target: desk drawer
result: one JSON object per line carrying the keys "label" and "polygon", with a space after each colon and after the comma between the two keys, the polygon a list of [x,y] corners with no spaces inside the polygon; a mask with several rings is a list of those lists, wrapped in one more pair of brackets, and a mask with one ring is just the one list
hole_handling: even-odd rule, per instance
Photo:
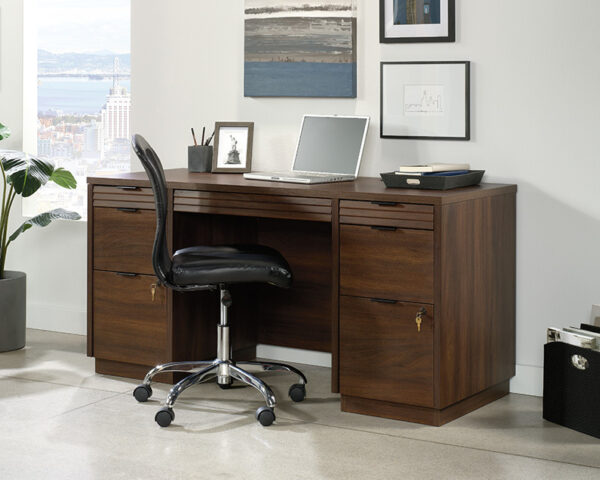
{"label": "desk drawer", "polygon": [[304,197],[218,192],[175,190],[174,199],[174,211],[204,213],[286,219],[331,222],[331,199]]}
{"label": "desk drawer", "polygon": [[379,202],[340,200],[340,223],[345,224],[368,225],[379,225],[392,226],[406,228],[424,229],[433,230],[433,206],[429,205],[410,204],[395,202]]}
{"label": "desk drawer", "polygon": [[163,363],[167,358],[167,324],[166,291],[164,287],[157,288],[155,298],[152,302],[151,287],[157,280],[152,276],[140,275],[129,277],[110,272],[95,271],[93,275],[93,324],[94,356],[101,359],[143,365],[153,365]]}
{"label": "desk drawer", "polygon": [[122,207],[151,210],[155,210],[154,198],[151,188],[146,188],[130,186],[94,186],[93,193],[93,207]]}
{"label": "desk drawer", "polygon": [[93,213],[94,217],[93,228],[93,269],[146,274],[153,275],[152,258],[152,251],[156,225],[155,211],[142,209],[124,210],[113,208],[95,207]]}
{"label": "desk drawer", "polygon": [[433,303],[434,255],[434,240],[432,231],[422,230],[401,229],[393,227],[375,227],[348,225],[340,225],[340,286],[341,294],[348,295],[420,302]]}
{"label": "desk drawer", "polygon": [[[429,407],[433,407],[433,307],[429,305],[404,303],[378,303],[370,299],[341,296],[340,301],[340,391],[342,395]],[[426,314],[422,316],[421,331],[417,330],[416,317],[421,307],[426,308]]]}

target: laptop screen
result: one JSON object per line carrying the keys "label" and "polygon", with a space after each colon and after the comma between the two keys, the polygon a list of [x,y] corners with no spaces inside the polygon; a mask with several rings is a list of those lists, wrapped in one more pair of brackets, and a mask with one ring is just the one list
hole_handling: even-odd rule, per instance
{"label": "laptop screen", "polygon": [[308,115],[304,117],[295,157],[293,171],[300,171],[357,175],[369,121],[368,117],[317,116]]}

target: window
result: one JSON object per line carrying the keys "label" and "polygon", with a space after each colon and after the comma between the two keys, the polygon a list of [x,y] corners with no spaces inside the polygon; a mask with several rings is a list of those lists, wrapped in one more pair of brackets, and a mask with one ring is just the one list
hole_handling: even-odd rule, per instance
{"label": "window", "polygon": [[79,185],[75,191],[68,191],[49,184],[23,204],[23,214],[28,217],[52,208],[61,207],[76,211],[87,218],[87,195],[86,176],[104,173],[116,173],[130,170],[129,124],[131,107],[130,86],[130,0],[38,0],[37,20],[38,34],[38,155],[52,159],[56,164],[71,171],[77,179]]}

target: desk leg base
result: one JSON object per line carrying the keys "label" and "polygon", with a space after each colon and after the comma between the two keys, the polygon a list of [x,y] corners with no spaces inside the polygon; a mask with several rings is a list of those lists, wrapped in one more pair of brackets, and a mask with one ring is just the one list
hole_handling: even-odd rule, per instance
{"label": "desk leg base", "polygon": [[362,414],[434,426],[441,426],[500,398],[509,393],[509,382],[508,380],[443,409],[430,408],[362,398],[343,395],[341,397],[341,410],[345,412]]}

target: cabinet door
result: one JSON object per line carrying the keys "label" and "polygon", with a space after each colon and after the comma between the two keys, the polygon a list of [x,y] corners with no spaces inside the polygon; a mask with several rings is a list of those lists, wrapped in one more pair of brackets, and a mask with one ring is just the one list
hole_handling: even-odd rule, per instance
{"label": "cabinet door", "polygon": [[403,229],[392,227],[378,227],[347,225],[340,225],[340,292],[344,295],[387,298],[406,301],[433,303],[434,253],[434,239],[432,231],[422,230]]}
{"label": "cabinet door", "polygon": [[[344,395],[429,407],[433,407],[433,306],[410,303],[381,303],[372,299],[342,296],[340,300],[340,391]],[[422,317],[421,327],[419,332],[416,321],[416,315],[422,307],[427,311]]]}
{"label": "cabinet door", "polygon": [[167,358],[167,324],[166,291],[164,287],[157,288],[153,302],[150,288],[156,281],[155,277],[146,275],[124,276],[111,272],[95,271],[93,279],[94,356],[103,359],[149,366],[163,363]]}

